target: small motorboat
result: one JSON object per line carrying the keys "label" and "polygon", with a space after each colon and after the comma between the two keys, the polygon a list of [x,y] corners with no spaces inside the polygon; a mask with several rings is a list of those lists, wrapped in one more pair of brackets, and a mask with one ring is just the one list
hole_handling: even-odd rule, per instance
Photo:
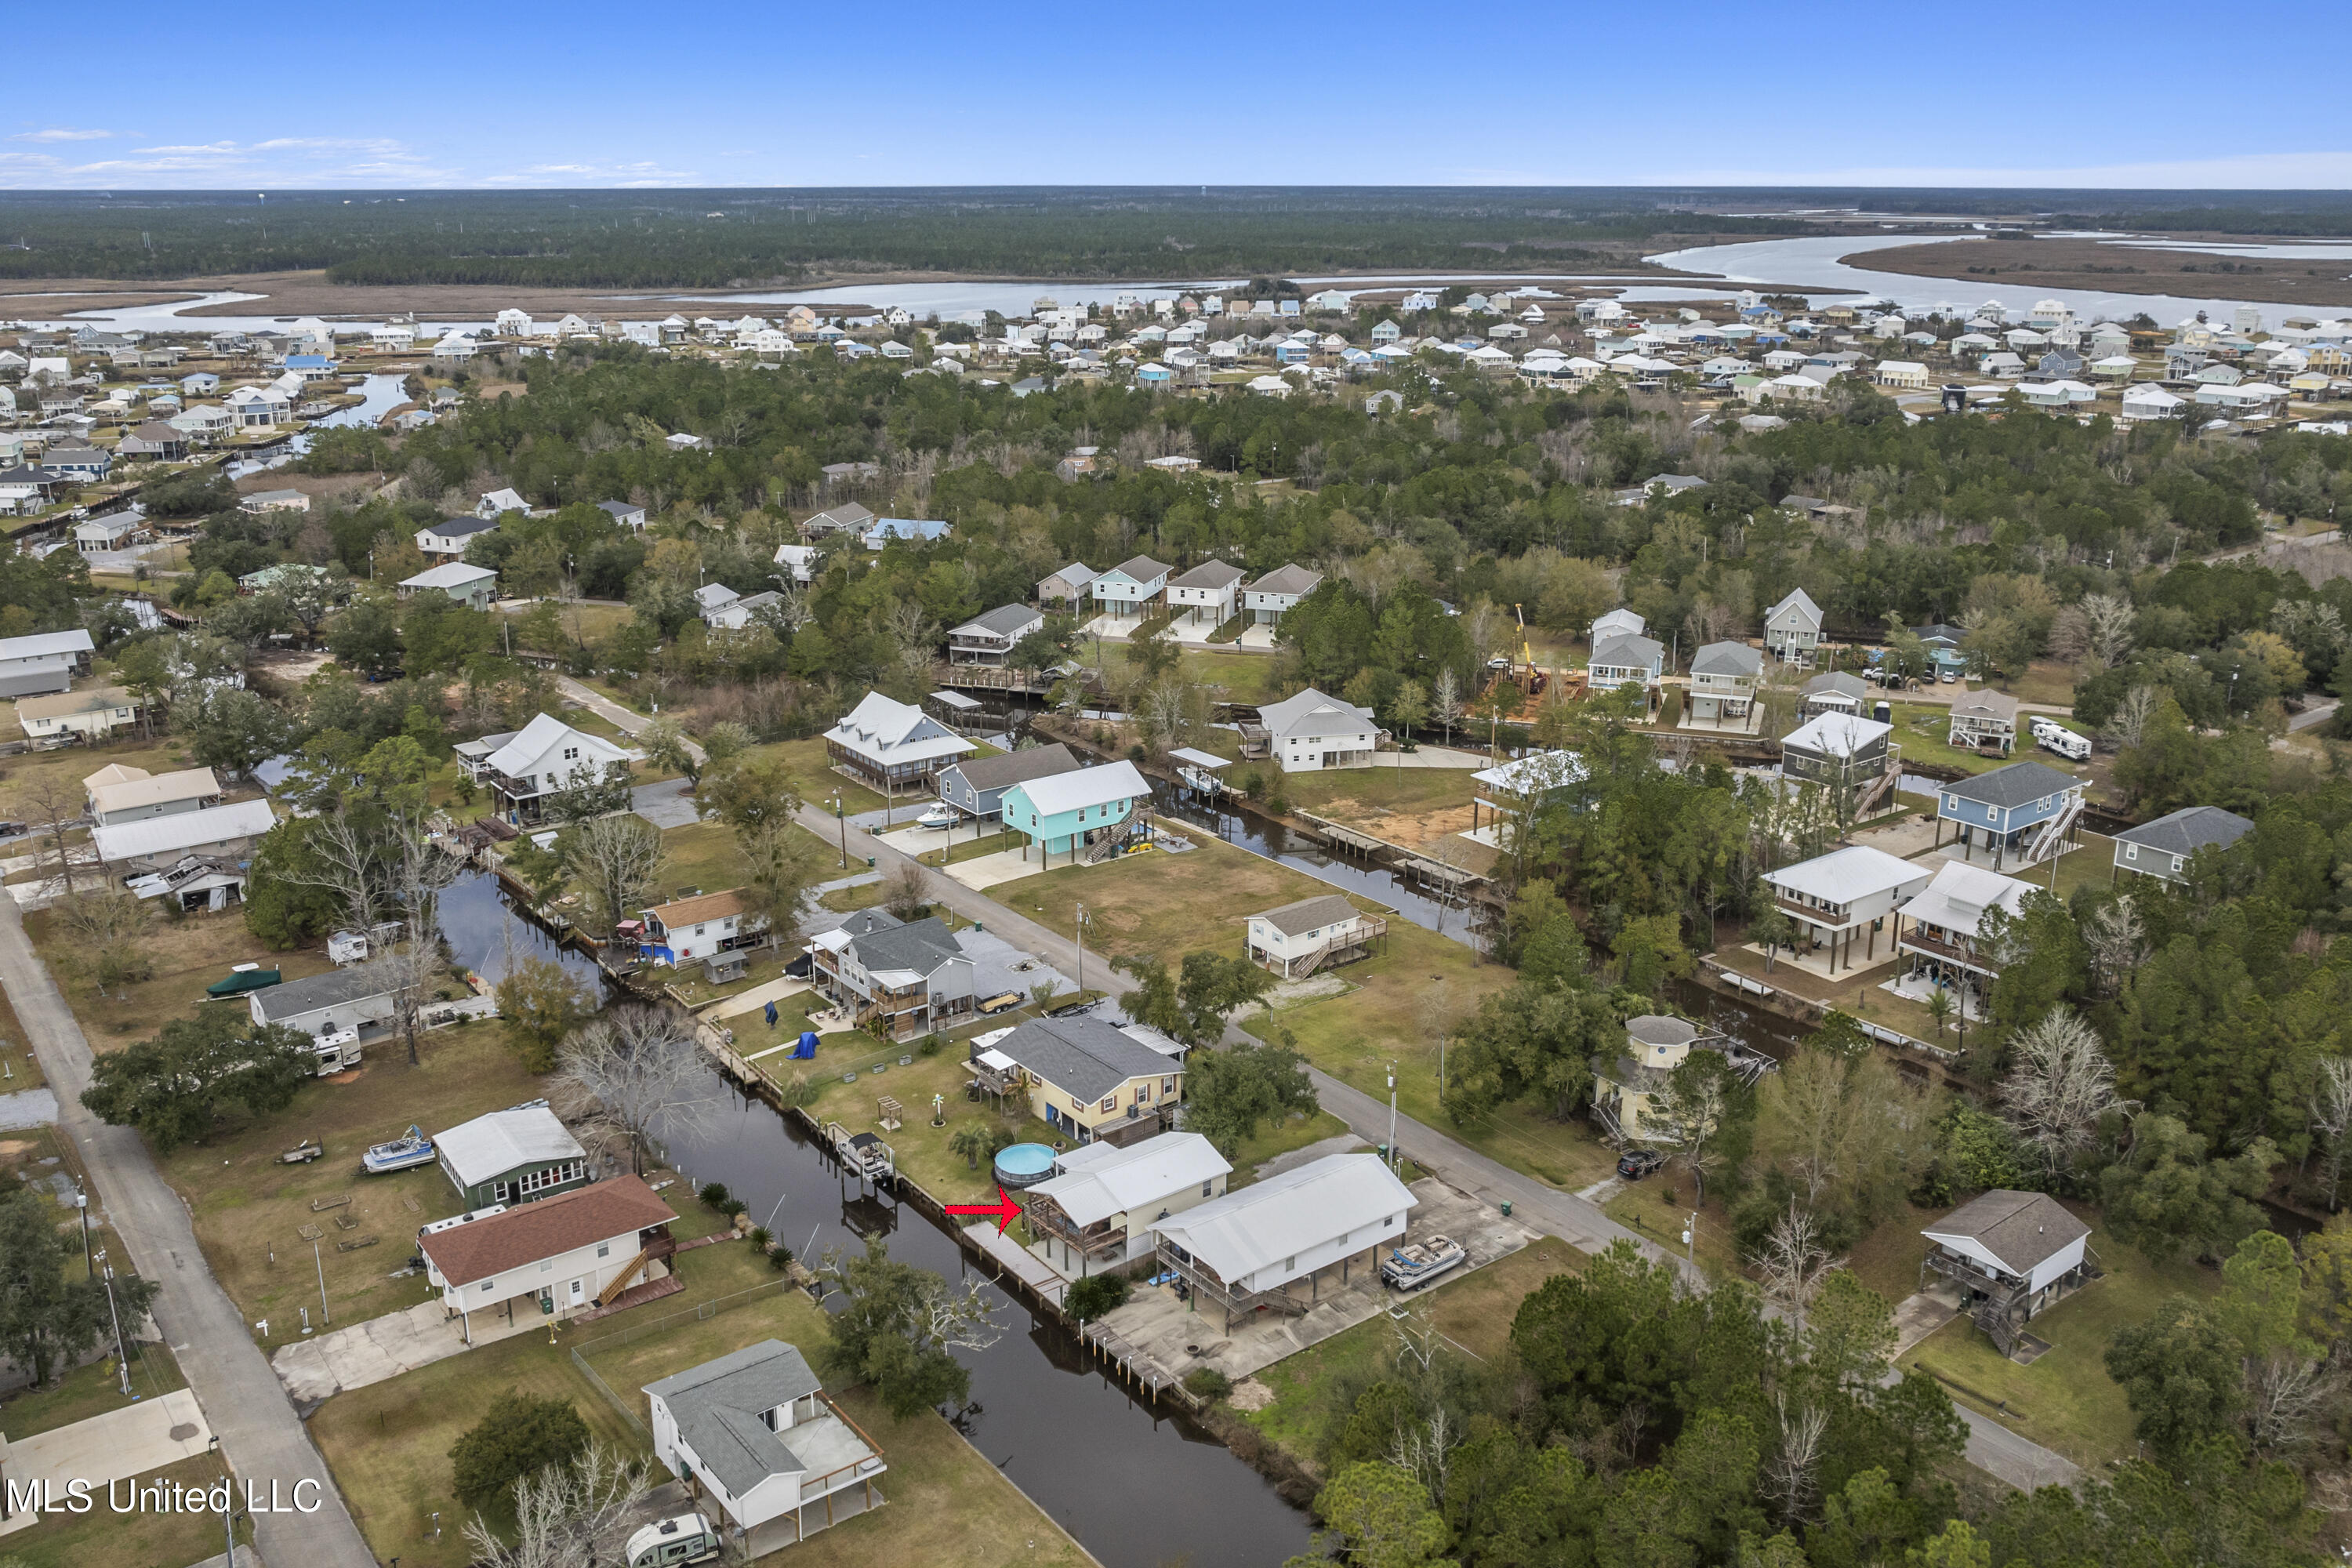
{"label": "small motorboat", "polygon": [[1466,1250],[1458,1243],[1442,1235],[1433,1235],[1418,1242],[1410,1242],[1391,1250],[1379,1266],[1383,1281],[1398,1291],[1419,1289],[1444,1273],[1466,1261]]}
{"label": "small motorboat", "polygon": [[320,1158],[323,1153],[323,1146],[317,1139],[307,1138],[295,1146],[282,1152],[279,1157],[280,1163],[289,1164],[307,1163]]}
{"label": "small motorboat", "polygon": [[363,1156],[363,1168],[367,1173],[387,1173],[431,1163],[436,1158],[435,1145],[413,1123],[404,1135],[397,1139],[371,1146]]}
{"label": "small motorboat", "polygon": [[943,830],[953,826],[957,819],[957,815],[953,809],[942,803],[928,808],[916,817],[915,826],[925,829]]}

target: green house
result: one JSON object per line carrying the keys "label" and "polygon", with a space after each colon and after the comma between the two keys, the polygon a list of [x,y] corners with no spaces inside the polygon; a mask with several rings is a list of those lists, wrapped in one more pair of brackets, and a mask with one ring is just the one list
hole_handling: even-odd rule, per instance
{"label": "green house", "polygon": [[493,1205],[514,1205],[584,1186],[592,1177],[585,1152],[542,1100],[484,1115],[434,1136],[438,1163],[462,1197],[467,1212]]}

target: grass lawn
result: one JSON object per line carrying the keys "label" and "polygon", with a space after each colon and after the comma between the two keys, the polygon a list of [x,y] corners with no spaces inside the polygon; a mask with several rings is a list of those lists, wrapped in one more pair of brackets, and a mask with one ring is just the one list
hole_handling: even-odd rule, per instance
{"label": "grass lawn", "polygon": [[[398,1136],[413,1121],[433,1134],[478,1115],[541,1096],[541,1081],[524,1072],[496,1024],[467,1024],[432,1032],[420,1039],[422,1067],[410,1068],[397,1042],[373,1047],[360,1070],[305,1085],[288,1111],[265,1121],[234,1124],[203,1142],[161,1157],[167,1178],[192,1207],[195,1233],[213,1271],[249,1321],[269,1317],[277,1340],[295,1324],[299,1306],[319,1313],[318,1266],[323,1266],[329,1307],[339,1325],[412,1306],[433,1294],[423,1278],[388,1279],[410,1257],[417,1226],[459,1212],[463,1203],[436,1166],[364,1176],[358,1163],[366,1145]],[[326,1155],[308,1165],[283,1165],[278,1154],[306,1136],[321,1141]],[[314,1212],[313,1200],[352,1194],[349,1205]],[[373,1235],[375,1245],[341,1253],[335,1243]],[[321,1231],[315,1266],[311,1242],[299,1233],[305,1225]],[[358,1221],[352,1230],[338,1228],[337,1216]]]}
{"label": "grass lawn", "polygon": [[1280,1124],[1263,1127],[1237,1148],[1231,1163],[1234,1168],[1227,1185],[1230,1191],[1255,1181],[1260,1165],[1281,1155],[1348,1132],[1348,1126],[1332,1113],[1319,1110],[1311,1116],[1287,1118]]}
{"label": "grass lawn", "polygon": [[1383,765],[1281,776],[1278,788],[1293,807],[1343,822],[1366,824],[1376,834],[1378,819],[1392,814],[1419,814],[1453,806],[1468,808],[1475,791],[1469,769],[1397,767],[1391,759]]}
{"label": "grass lawn", "polygon": [[[1388,1320],[1378,1317],[1337,1334],[1261,1372],[1256,1378],[1275,1392],[1274,1403],[1254,1412],[1234,1412],[1302,1462],[1310,1466],[1330,1424],[1346,1419],[1338,1401],[1343,1388],[1379,1375],[1391,1365],[1395,1340]],[[1454,1343],[1450,1350],[1492,1363],[1507,1353],[1510,1327],[1521,1300],[1554,1274],[1581,1269],[1584,1257],[1560,1239],[1547,1237],[1486,1268],[1432,1287],[1415,1302],[1424,1303],[1429,1321]]]}
{"label": "grass lawn", "polygon": [[[740,886],[744,881],[743,858],[731,828],[722,822],[711,819],[664,830],[663,840],[667,858],[659,875],[659,886],[665,894],[675,894],[692,887],[710,893]],[[795,825],[791,831],[822,854],[818,862],[820,880],[842,874],[835,869],[838,847]]]}
{"label": "grass lawn", "polygon": [[[748,754],[751,758],[779,762],[799,788],[805,801],[830,808],[832,797],[839,791],[846,815],[882,809],[885,804],[883,797],[833,769],[821,736],[752,747]],[[916,796],[902,793],[901,802]]]}
{"label": "grass lawn", "polygon": [[[2159,1268],[2120,1241],[2096,1235],[2092,1242],[2107,1274],[2032,1320],[2029,1331],[2054,1347],[2028,1367],[2009,1361],[1965,1318],[1954,1321],[1916,1347],[1906,1361],[1939,1375],[1956,1398],[1990,1415],[2005,1400],[2005,1424],[2021,1435],[2089,1468],[2136,1453],[2131,1415],[2123,1391],[2106,1374],[2102,1357],[2116,1331],[2143,1321],[2173,1293],[2209,1296],[2219,1289],[2218,1274],[2181,1259]],[[2095,1225],[2095,1212],[2076,1208]]]}
{"label": "grass lawn", "polygon": [[883,902],[888,895],[887,888],[878,880],[834,889],[821,896],[818,901],[821,907],[838,912],[845,913],[874,907]]}
{"label": "grass lawn", "polygon": [[1891,1303],[1899,1302],[1917,1291],[1920,1286],[1920,1265],[1929,1247],[1921,1229],[1942,1216],[1948,1210],[1921,1207],[1906,1201],[1887,1218],[1861,1238],[1848,1255],[1848,1268]]}
{"label": "grass lawn", "polygon": [[[0,808],[6,816],[26,820],[37,819],[30,797],[40,784],[53,784],[78,812],[85,796],[80,781],[111,763],[141,768],[153,774],[180,770],[190,765],[184,747],[176,741],[127,739],[99,746],[77,745],[26,752],[0,762]],[[16,846],[14,853],[30,852],[30,844]]]}
{"label": "grass lawn", "polygon": [[[975,1168],[950,1149],[950,1139],[973,1122],[1001,1127],[1020,1141],[1052,1143],[1060,1134],[1031,1116],[1019,1101],[1007,1100],[1018,1114],[1000,1114],[990,1102],[967,1100],[968,1047],[954,1039],[934,1056],[923,1057],[912,1044],[887,1047],[865,1032],[852,1030],[821,1036],[815,1060],[800,1063],[781,1053],[755,1064],[784,1084],[803,1073],[820,1090],[806,1109],[821,1122],[837,1121],[853,1131],[875,1131],[892,1147],[900,1171],[944,1204],[993,1196],[992,1177],[984,1165]],[[896,1132],[880,1130],[878,1100],[887,1095],[903,1107],[903,1124]],[[933,1095],[944,1096],[945,1126],[934,1129],[930,1125]],[[1002,1027],[1032,1015],[1025,1009],[986,1022],[989,1028]],[[738,1029],[738,1049],[765,1028],[754,1015],[752,1034]],[[898,1064],[901,1054],[914,1057],[909,1067]],[[843,1079],[853,1069],[859,1074],[855,1085]]]}
{"label": "grass lawn", "polygon": [[[1695,1259],[1711,1278],[1724,1278],[1738,1270],[1739,1262],[1720,1182],[1711,1188],[1704,1205],[1696,1202],[1690,1173],[1677,1164],[1671,1164],[1648,1177],[1626,1184],[1603,1205],[1611,1217],[1675,1254],[1691,1257],[1680,1237],[1694,1210],[1698,1214]],[[1614,1151],[1609,1152],[1613,1168]]]}
{"label": "grass lawn", "polygon": [[1077,904],[1087,907],[1088,958],[1155,953],[1173,967],[1192,950],[1238,951],[1243,920],[1247,914],[1332,890],[1328,884],[1215,839],[1194,836],[1195,850],[1177,856],[1157,852],[1119,858],[1098,866],[1063,867],[992,887],[987,897],[1057,931],[1071,932]]}
{"label": "grass lawn", "polygon": [[[571,1362],[575,1347],[616,1394],[645,1418],[644,1384],[769,1336],[812,1350],[824,1335],[824,1314],[798,1291],[779,1291],[730,1306],[705,1321],[690,1316],[697,1307],[777,1278],[743,1247],[723,1245],[686,1254],[679,1261],[689,1291],[659,1303],[635,1323],[636,1312],[561,1334],[555,1345],[538,1333],[520,1335],[331,1399],[312,1417],[310,1427],[373,1550],[425,1568],[457,1568],[470,1558],[459,1529],[467,1513],[451,1494],[448,1449],[507,1388],[572,1401],[598,1438],[642,1453],[636,1436]],[[899,1567],[908,1563],[1042,1563],[1076,1568],[1085,1561],[1065,1536],[934,1413],[894,1422],[861,1388],[830,1390],[883,1453],[889,1468],[879,1483],[888,1505],[824,1532],[821,1557],[825,1563]],[[431,1514],[442,1513],[443,1539],[432,1541]]]}
{"label": "grass lawn", "polygon": [[[102,1489],[93,1492],[93,1510],[84,1514],[61,1513],[5,1537],[5,1559],[30,1568],[83,1568],[93,1563],[121,1564],[125,1568],[172,1568],[221,1555],[226,1544],[221,1516],[213,1512],[112,1511]],[[217,1455],[197,1455],[135,1478],[139,1485],[174,1482],[192,1487],[215,1485],[229,1473]],[[248,1521],[237,1526],[236,1541],[250,1545],[252,1529]],[[123,1481],[114,1495],[128,1499],[131,1481]]]}
{"label": "grass lawn", "polygon": [[2022,702],[2071,707],[2074,700],[2074,676],[2073,669],[2056,661],[2042,660],[2031,663],[2026,670],[2013,678],[2003,689]]}
{"label": "grass lawn", "polygon": [[23,924],[38,952],[49,963],[94,1050],[102,1052],[131,1039],[151,1036],[163,1020],[190,1015],[205,1005],[243,1007],[242,1000],[208,1005],[205,988],[226,976],[235,963],[251,962],[278,970],[286,982],[314,975],[332,968],[322,950],[272,952],[246,928],[241,910],[233,908],[223,912],[179,916],[157,913],[139,945],[153,965],[151,977],[98,996],[87,984],[71,977],[70,940],[58,927],[52,911],[31,911]]}
{"label": "grass lawn", "polygon": [[[121,1382],[110,1352],[106,1358],[73,1371],[52,1386],[11,1396],[0,1409],[0,1425],[12,1438],[18,1438],[58,1428],[133,1404],[134,1399],[121,1393]],[[187,1385],[168,1347],[161,1343],[143,1344],[132,1342],[131,1387],[137,1399],[151,1399]]]}

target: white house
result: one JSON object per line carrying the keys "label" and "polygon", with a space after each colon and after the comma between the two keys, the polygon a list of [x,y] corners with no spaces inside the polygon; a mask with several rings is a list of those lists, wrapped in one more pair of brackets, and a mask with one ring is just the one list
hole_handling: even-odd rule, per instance
{"label": "white house", "polygon": [[2128,387],[2122,397],[2121,415],[2127,422],[2178,417],[2186,401],[2154,383],[2142,383]]}
{"label": "white house", "polygon": [[1640,637],[1646,633],[1646,623],[1642,616],[1629,608],[1620,607],[1604,613],[1592,623],[1589,630],[1588,642],[1596,647],[1606,637],[1620,635]]}
{"label": "white house", "polygon": [[1053,1174],[1024,1190],[1025,1216],[1041,1238],[1030,1249],[1065,1276],[1083,1277],[1097,1268],[1111,1268],[1155,1251],[1159,1224],[1224,1193],[1232,1167],[1203,1135],[1169,1131],[1127,1144],[1094,1140],[1055,1155]]}
{"label": "white house", "polygon": [[1234,617],[1237,591],[1245,575],[1242,569],[1223,561],[1211,560],[1169,581],[1164,591],[1171,615],[1181,612],[1192,624],[1213,628]]}
{"label": "white house", "polygon": [[1928,373],[1925,363],[1888,360],[1881,362],[1875,368],[1873,379],[1880,385],[1906,388],[1925,388],[1928,383]]}
{"label": "white house", "polygon": [[398,994],[404,982],[400,967],[391,961],[349,965],[319,974],[246,993],[249,1016],[255,1026],[280,1026],[314,1037],[341,1033],[385,1024],[395,1016]]}
{"label": "white house", "polygon": [[1594,645],[1588,661],[1588,688],[1593,690],[1614,689],[1628,686],[1640,686],[1654,693],[1662,676],[1665,647],[1655,640],[1639,634],[1602,635]]}
{"label": "white house", "polygon": [[419,550],[428,556],[439,557],[445,562],[461,559],[474,539],[497,529],[497,521],[475,517],[448,517],[417,530],[415,538]]}
{"label": "white house", "polygon": [[211,767],[176,771],[155,775],[121,764],[113,764],[84,780],[88,810],[96,825],[108,826],[195,811],[217,801],[223,791]]}
{"label": "white house", "polygon": [[764,1555],[884,1502],[874,1483],[887,1468],[880,1449],[831,1402],[798,1349],[781,1341],[769,1338],[646,1386],[656,1457],[675,1475],[714,1500],[742,1537],[748,1555]]}
{"label": "white house", "polygon": [[1886,929],[1899,908],[1930,884],[1932,868],[1865,846],[1853,846],[1760,875],[1780,910],[1796,926],[1796,939],[1790,945],[1801,950],[1826,948],[1829,972],[1857,967],[1852,950],[1858,936],[1865,948],[1862,966],[1876,963],[1875,946],[1882,931],[1887,935],[1890,960],[1895,955],[1895,932]]}
{"label": "white house", "polygon": [[2043,1194],[1998,1189],[1986,1192],[1921,1232],[1934,1246],[1923,1263],[1922,1277],[1932,1269],[1958,1285],[1972,1316],[2005,1356],[2011,1352],[2026,1322],[2088,1278],[2084,1252],[2090,1228],[2056,1200]]}
{"label": "white house", "polygon": [[102,685],[79,691],[19,698],[15,706],[18,722],[27,739],[38,745],[61,743],[75,736],[92,742],[105,740],[116,730],[136,722],[142,704],[136,696],[124,688]]}
{"label": "white house", "polygon": [[574,1190],[446,1227],[426,1226],[418,1237],[429,1283],[441,1291],[445,1309],[459,1317],[469,1344],[471,1312],[504,1306],[510,1322],[520,1303],[524,1312],[561,1320],[617,1298],[630,1287],[667,1282],[675,1244],[666,1227],[677,1215],[639,1177],[625,1173]]}
{"label": "white house", "polygon": [[1766,613],[1765,639],[1767,648],[1786,663],[1810,664],[1822,639],[1823,612],[1802,588],[1795,589]]}
{"label": "white house", "polygon": [[859,781],[892,795],[910,786],[923,789],[946,764],[975,752],[978,748],[917,708],[871,691],[824,736],[832,764],[854,773]]}
{"label": "white house", "polygon": [[774,558],[775,563],[788,571],[795,584],[807,584],[813,581],[814,566],[819,558],[817,548],[812,545],[787,543],[778,546]]}
{"label": "white house", "polygon": [[521,731],[467,742],[457,748],[459,765],[489,788],[496,810],[535,821],[549,793],[606,776],[615,768],[625,773],[633,754],[622,747],[542,712],[536,715]]}
{"label": "white house", "polygon": [[1337,1269],[1343,1285],[1354,1268],[1376,1268],[1379,1250],[1400,1243],[1406,1235],[1409,1212],[1419,1202],[1376,1153],[1329,1155],[1214,1198],[1159,1223],[1160,1260],[1192,1287],[1196,1309],[1223,1311],[1224,1331],[1230,1332],[1236,1310],[1246,1315],[1262,1304],[1297,1310],[1312,1305],[1326,1270]]}
{"label": "white house", "polygon": [[1093,578],[1087,587],[1097,608],[1117,617],[1139,616],[1145,608],[1160,601],[1166,587],[1170,567],[1139,554]]}
{"label": "white house", "polygon": [[488,610],[496,598],[497,573],[492,569],[467,564],[460,561],[446,563],[401,581],[397,585],[397,595],[404,599],[420,594],[437,593],[459,604],[478,610]]}
{"label": "white house", "polygon": [[1376,751],[1380,730],[1371,711],[1328,696],[1310,687],[1282,701],[1262,707],[1259,713],[1270,753],[1286,773],[1370,765]]}
{"label": "white house", "polygon": [[1001,667],[1008,663],[1013,649],[1024,638],[1044,626],[1045,617],[1043,611],[1018,604],[1003,605],[951,629],[949,634],[949,657],[950,664],[976,664]]}
{"label": "white house", "polygon": [[1296,564],[1286,564],[1246,584],[1242,591],[1242,605],[1252,625],[1271,626],[1278,623],[1283,614],[1317,590],[1324,574]]}
{"label": "white house", "polygon": [[596,503],[598,510],[604,511],[615,524],[635,531],[641,531],[646,523],[646,509],[641,505],[617,500],[608,500]]}
{"label": "white house", "polygon": [[667,902],[640,910],[640,956],[657,965],[678,966],[711,959],[762,939],[770,925],[767,917],[747,911],[740,889],[730,889]]}
{"label": "white house", "polygon": [[1386,920],[1360,911],[1345,896],[1335,893],[1317,896],[1245,917],[1246,951],[1250,960],[1288,979],[1302,978],[1324,967],[1370,955],[1373,944],[1386,936]]}
{"label": "white house", "polygon": [[488,492],[479,499],[474,514],[482,519],[494,521],[501,514],[508,511],[528,512],[530,509],[527,500],[511,488],[501,488]]}

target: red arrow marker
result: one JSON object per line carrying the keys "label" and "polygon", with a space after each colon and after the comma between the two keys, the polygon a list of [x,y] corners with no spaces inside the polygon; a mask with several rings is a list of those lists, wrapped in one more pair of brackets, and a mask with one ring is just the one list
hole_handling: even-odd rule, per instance
{"label": "red arrow marker", "polygon": [[1000,1184],[998,1203],[992,1205],[943,1205],[943,1212],[950,1215],[973,1215],[996,1216],[1000,1234],[1003,1233],[1012,1220],[1023,1212],[1021,1206],[1013,1201]]}

